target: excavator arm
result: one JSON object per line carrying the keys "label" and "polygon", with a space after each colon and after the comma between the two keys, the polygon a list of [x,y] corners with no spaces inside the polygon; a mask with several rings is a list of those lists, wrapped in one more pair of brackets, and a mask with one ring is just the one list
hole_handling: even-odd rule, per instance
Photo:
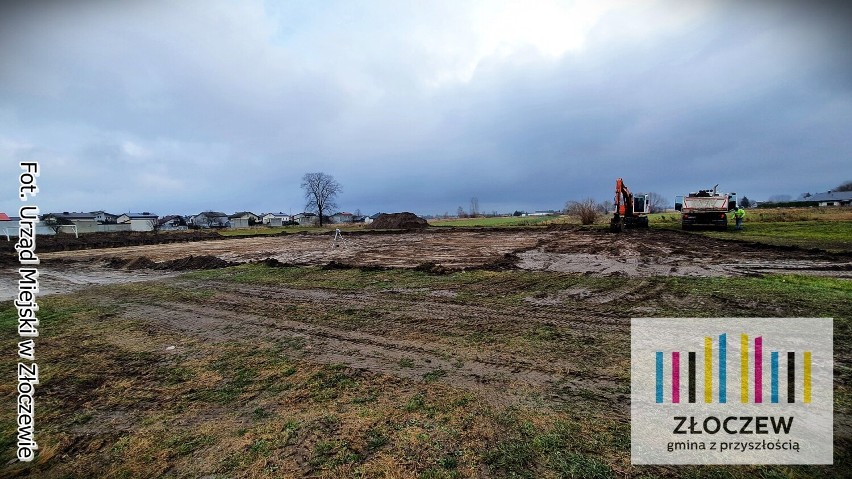
{"label": "excavator arm", "polygon": [[615,205],[617,214],[621,216],[631,216],[633,212],[633,195],[623,181],[622,178],[617,178],[615,190]]}

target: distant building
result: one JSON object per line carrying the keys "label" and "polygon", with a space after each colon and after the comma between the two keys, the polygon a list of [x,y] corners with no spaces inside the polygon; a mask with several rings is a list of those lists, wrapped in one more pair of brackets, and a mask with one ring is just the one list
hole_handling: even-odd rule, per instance
{"label": "distant building", "polygon": [[42,216],[41,220],[45,226],[56,228],[64,232],[73,232],[73,228],[61,228],[67,226],[75,226],[77,233],[89,233],[98,231],[98,222],[95,215],[91,213],[77,212],[63,212],[61,213],[48,213]]}
{"label": "distant building", "polygon": [[283,226],[288,224],[293,220],[289,214],[279,213],[269,213],[261,217],[263,224],[270,226]]}
{"label": "distant building", "polygon": [[147,231],[153,231],[158,225],[159,220],[157,215],[149,212],[144,212],[140,213],[126,213],[118,216],[116,220],[117,224],[130,224],[130,231],[144,232]]}
{"label": "distant building", "polygon": [[229,221],[228,226],[230,228],[248,228],[258,222],[259,217],[253,213],[245,211],[241,212],[238,212],[232,215],[228,216]]}
{"label": "distant building", "polygon": [[229,228],[247,228],[259,222],[260,217],[252,212],[245,211],[241,212],[238,212],[228,217],[229,221]]}
{"label": "distant building", "polygon": [[190,217],[189,223],[193,226],[200,228],[223,228],[228,226],[229,222],[228,215],[222,212],[206,211]]}
{"label": "distant building", "polygon": [[538,210],[532,213],[526,213],[521,216],[546,216],[557,215],[558,213],[554,210]]}
{"label": "distant building", "polygon": [[319,218],[316,214],[307,212],[303,212],[293,216],[293,220],[300,225],[304,226],[305,225],[313,225],[318,224]]}
{"label": "distant building", "polygon": [[103,224],[112,224],[117,223],[117,219],[119,215],[111,214],[101,210],[102,211],[97,211],[89,212],[95,216],[96,221]]}
{"label": "distant building", "polygon": [[352,213],[344,212],[339,212],[334,214],[330,218],[333,223],[352,223],[354,215]]}
{"label": "distant building", "polygon": [[366,224],[370,224],[380,216],[384,214],[384,213],[379,212],[381,213],[376,213],[367,217],[364,218],[364,223]]}
{"label": "distant building", "polygon": [[179,215],[168,215],[158,220],[158,225],[159,229],[164,231],[177,230],[184,230],[188,229],[188,227],[185,218]]}
{"label": "distant building", "polygon": [[806,202],[811,203],[815,202],[819,206],[846,206],[852,204],[852,191],[837,192],[829,191],[828,192],[818,193],[810,196],[796,200],[798,202]]}

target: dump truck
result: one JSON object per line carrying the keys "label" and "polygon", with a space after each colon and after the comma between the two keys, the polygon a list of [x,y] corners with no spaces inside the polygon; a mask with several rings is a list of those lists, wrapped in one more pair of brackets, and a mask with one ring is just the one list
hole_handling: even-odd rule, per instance
{"label": "dump truck", "polygon": [[647,215],[649,212],[648,195],[634,195],[624,183],[622,178],[617,178],[615,188],[615,211],[611,220],[610,229],[613,232],[620,232],[627,228],[648,228],[648,219]]}
{"label": "dump truck", "polygon": [[717,191],[718,184],[711,189],[697,191],[685,196],[677,196],[674,210],[680,211],[682,215],[682,229],[686,230],[694,228],[707,227],[722,230],[728,229],[728,213],[737,207],[736,193],[723,193]]}

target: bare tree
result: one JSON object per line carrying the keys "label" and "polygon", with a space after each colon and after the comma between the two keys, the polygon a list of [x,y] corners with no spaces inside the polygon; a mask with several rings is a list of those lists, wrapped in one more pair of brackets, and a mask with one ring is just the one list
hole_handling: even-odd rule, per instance
{"label": "bare tree", "polygon": [[457,217],[460,218],[466,218],[467,216],[467,212],[466,214],[464,210],[460,205],[457,210]]}
{"label": "bare tree", "polygon": [[648,197],[648,205],[650,213],[656,213],[663,212],[667,209],[669,204],[667,199],[662,195],[658,193],[654,192],[647,193]]}
{"label": "bare tree", "polygon": [[593,225],[600,215],[600,206],[592,198],[588,198],[581,201],[569,201],[566,205],[566,209],[569,214],[579,217],[583,225]]}
{"label": "bare tree", "polygon": [[784,194],[775,194],[777,195],[773,195],[768,198],[767,202],[772,203],[780,203],[787,202],[791,201],[792,197],[790,195]]}
{"label": "bare tree", "polygon": [[476,197],[472,197],[470,201],[470,215],[471,217],[475,217],[479,216],[479,205],[478,198]]}
{"label": "bare tree", "polygon": [[852,181],[847,181],[834,188],[833,191],[838,192],[843,192],[852,191]]}
{"label": "bare tree", "polygon": [[306,206],[306,210],[315,211],[319,217],[319,226],[323,226],[323,217],[326,212],[337,208],[335,201],[337,195],[342,191],[342,187],[332,176],[321,172],[315,173],[306,173],[303,177],[301,187],[305,190]]}

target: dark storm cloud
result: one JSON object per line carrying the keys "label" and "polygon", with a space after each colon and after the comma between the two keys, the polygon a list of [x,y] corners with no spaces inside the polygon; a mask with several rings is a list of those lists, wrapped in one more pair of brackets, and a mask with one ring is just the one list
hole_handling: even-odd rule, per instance
{"label": "dark storm cloud", "polygon": [[[542,14],[524,25],[525,5],[469,4],[330,3],[321,8],[305,1],[266,5],[259,3],[73,2],[5,13],[0,34],[0,149],[8,191],[14,191],[16,160],[37,157],[43,162],[42,209],[143,209],[166,213],[210,209],[301,210],[300,177],[310,170],[333,174],[345,187],[339,203],[346,210],[452,213],[476,196],[483,211],[558,208],[571,198],[609,199],[615,177],[622,176],[634,190],[657,191],[669,197],[716,183],[756,199],[826,189],[851,176],[852,70],[849,48],[848,9],[821,4],[632,2],[597,11],[541,2]],[[0,203],[6,211],[18,207],[11,195]],[[566,8],[566,17],[546,22]]]}

